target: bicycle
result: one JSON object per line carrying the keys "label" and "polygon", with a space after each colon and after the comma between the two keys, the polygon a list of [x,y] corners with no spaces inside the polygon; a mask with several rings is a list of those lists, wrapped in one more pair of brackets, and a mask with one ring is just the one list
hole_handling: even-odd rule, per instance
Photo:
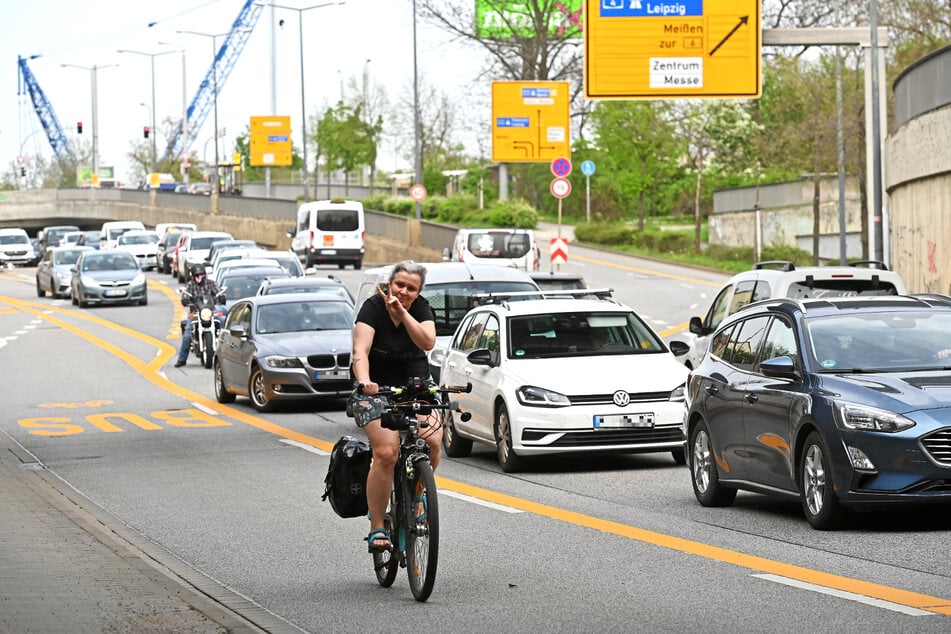
{"label": "bicycle", "polygon": [[[436,396],[471,391],[471,385],[440,387],[417,378],[410,380],[405,387],[381,388],[378,394],[389,398],[390,402],[380,419],[382,427],[400,432],[399,453],[395,468],[390,502],[384,517],[384,526],[391,538],[392,549],[372,553],[373,565],[377,580],[382,587],[391,587],[401,566],[406,568],[412,594],[417,601],[424,602],[429,598],[434,586],[438,560],[439,530],[439,511],[437,493],[426,436],[439,428],[438,419],[432,426],[426,418],[419,420],[418,416],[427,416],[434,410],[459,410],[458,404],[442,403]],[[462,412],[461,417],[465,420],[472,415]]]}

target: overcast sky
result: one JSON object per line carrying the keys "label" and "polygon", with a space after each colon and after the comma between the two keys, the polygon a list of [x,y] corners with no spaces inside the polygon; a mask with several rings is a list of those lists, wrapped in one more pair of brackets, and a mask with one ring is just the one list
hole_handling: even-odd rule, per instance
{"label": "overcast sky", "polygon": [[[212,38],[178,33],[186,30],[218,35],[228,32],[246,0],[166,0],[157,4],[125,0],[28,0],[5,3],[3,19],[0,23],[0,43],[6,62],[0,66],[0,85],[8,87],[0,97],[0,170],[5,172],[18,155],[52,155],[52,149],[25,90],[19,95],[17,56],[41,55],[28,63],[70,140],[76,140],[76,122],[84,122],[83,142],[92,143],[92,71],[61,65],[97,66],[100,166],[114,166],[120,179],[130,170],[128,156],[133,144],[142,141],[143,126],[149,125],[152,101],[151,58],[145,55],[116,52],[118,48],[153,53],[175,50],[158,42],[168,42],[186,50],[185,100],[190,104],[212,63]],[[348,0],[344,3],[305,11],[275,9],[276,18],[285,20],[283,28],[275,26],[276,108],[272,113],[271,8],[264,8],[239,59],[220,89],[218,100],[219,128],[227,129],[219,152],[230,154],[236,136],[244,131],[252,115],[290,115],[294,144],[300,146],[301,87],[298,15],[303,16],[306,103],[308,115],[340,97],[341,83],[354,78],[361,84],[365,69],[371,86],[382,85],[393,103],[412,85],[413,67],[412,0]],[[447,42],[446,35],[419,24],[417,31],[417,57],[421,79],[436,85],[461,102],[463,116],[476,116],[468,106],[476,103],[477,86],[471,85],[480,62],[473,52]],[[177,51],[155,57],[155,121],[181,116],[183,99],[182,56]],[[213,111],[209,113],[190,150],[213,163]],[[389,171],[411,167],[386,149],[377,167]],[[300,8],[322,4],[329,0],[278,0],[276,4]],[[158,155],[163,155],[164,137],[158,136]]]}

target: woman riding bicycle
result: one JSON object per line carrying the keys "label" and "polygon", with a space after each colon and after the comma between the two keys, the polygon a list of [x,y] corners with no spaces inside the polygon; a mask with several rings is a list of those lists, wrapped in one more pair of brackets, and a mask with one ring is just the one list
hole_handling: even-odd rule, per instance
{"label": "woman riding bicycle", "polygon": [[[383,527],[385,514],[393,483],[394,466],[399,452],[399,432],[381,427],[380,418],[387,404],[387,398],[377,395],[381,386],[403,386],[412,377],[429,378],[429,367],[426,353],[435,345],[435,316],[427,300],[420,296],[426,277],[426,268],[408,259],[395,264],[386,284],[381,284],[376,295],[369,297],[359,309],[354,327],[351,371],[352,379],[363,386],[360,394],[355,389],[348,403],[348,412],[352,412],[358,426],[364,428],[372,449],[373,459],[366,486],[371,529],[367,539],[370,552],[389,550],[392,546],[391,537]],[[430,460],[433,470],[439,464],[442,431],[437,423],[439,417],[431,413],[429,430],[426,439],[430,449]]]}

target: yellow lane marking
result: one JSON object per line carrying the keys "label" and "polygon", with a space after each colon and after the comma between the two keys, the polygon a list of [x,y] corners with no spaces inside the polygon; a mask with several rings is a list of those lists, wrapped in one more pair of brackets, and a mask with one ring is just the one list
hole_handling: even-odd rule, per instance
{"label": "yellow lane marking", "polygon": [[[913,592],[767,559],[664,534],[511,496],[437,476],[437,484],[445,489],[494,503],[518,509],[544,517],[667,548],[673,550],[765,573],[772,574],[941,614],[951,616],[951,600]],[[162,349],[162,353],[150,363],[145,363],[118,347],[58,318],[34,308],[37,304],[0,296],[0,300],[51,322],[120,358],[147,380],[156,386],[250,426],[328,452],[332,451],[333,443],[298,432],[245,413],[177,385],[157,372],[159,367],[176,351],[171,346],[150,337],[93,316],[42,305],[42,310],[58,312],[85,319],[116,330]]]}

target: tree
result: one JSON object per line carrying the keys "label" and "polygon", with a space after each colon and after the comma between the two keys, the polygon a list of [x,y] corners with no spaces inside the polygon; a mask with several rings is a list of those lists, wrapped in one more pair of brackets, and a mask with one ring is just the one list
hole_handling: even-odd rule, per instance
{"label": "tree", "polygon": [[345,177],[345,192],[349,193],[349,174],[360,165],[370,165],[371,157],[375,157],[376,148],[372,138],[367,133],[367,128],[361,118],[361,109],[359,105],[355,108],[340,101],[335,108],[328,108],[319,122],[315,137],[318,147],[318,156],[324,157],[328,175],[328,183],[330,173],[335,169],[343,170]]}

